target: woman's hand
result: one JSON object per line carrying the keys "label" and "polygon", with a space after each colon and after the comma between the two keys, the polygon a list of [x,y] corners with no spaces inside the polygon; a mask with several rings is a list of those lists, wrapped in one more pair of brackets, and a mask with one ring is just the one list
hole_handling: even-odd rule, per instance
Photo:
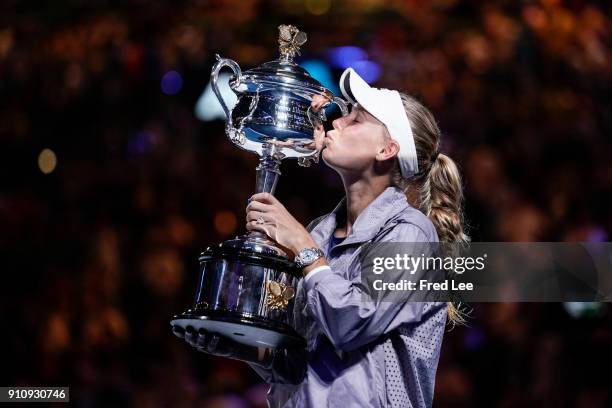
{"label": "woman's hand", "polygon": [[247,220],[246,229],[251,230],[259,231],[267,235],[282,247],[289,250],[295,255],[301,250],[308,247],[316,247],[317,245],[310,234],[287,210],[274,196],[268,193],[259,193],[252,196],[251,200],[246,209],[247,213]]}
{"label": "woman's hand", "polygon": [[[321,122],[317,121],[313,134],[315,143],[316,150],[320,152],[324,148],[324,144],[325,134],[324,128]],[[325,97],[321,95],[314,95],[311,105],[311,110],[316,113],[317,112],[329,103],[329,100]]]}
{"label": "woman's hand", "polygon": [[186,330],[179,326],[173,326],[172,331],[177,337],[182,338],[191,346],[201,352],[257,364],[262,366],[266,366],[270,364],[270,350],[241,344],[218,334],[209,332],[202,329],[197,331],[189,326]]}

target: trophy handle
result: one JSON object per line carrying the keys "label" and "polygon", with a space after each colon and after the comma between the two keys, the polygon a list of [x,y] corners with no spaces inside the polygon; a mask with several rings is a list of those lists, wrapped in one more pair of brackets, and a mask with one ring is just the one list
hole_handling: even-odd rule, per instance
{"label": "trophy handle", "polygon": [[231,59],[221,58],[217,53],[216,56],[217,61],[213,67],[211,74],[211,86],[225,113],[228,119],[227,128],[233,130],[234,128],[232,120],[231,112],[223,98],[218,87],[218,76],[221,69],[227,66],[232,70],[237,80],[234,88],[240,85],[241,77],[241,69],[237,63]]}

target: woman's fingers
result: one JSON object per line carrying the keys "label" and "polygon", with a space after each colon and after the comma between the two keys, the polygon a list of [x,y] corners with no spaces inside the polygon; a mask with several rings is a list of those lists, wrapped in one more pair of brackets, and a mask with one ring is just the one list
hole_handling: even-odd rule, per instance
{"label": "woman's fingers", "polygon": [[311,103],[311,107],[314,112],[316,112],[328,103],[329,103],[329,100],[325,97],[321,95],[314,95]]}
{"label": "woman's fingers", "polygon": [[259,223],[255,220],[250,220],[252,221],[247,221],[246,226],[246,227],[249,231],[253,230],[262,232],[267,234],[267,231],[264,226],[267,224],[261,224]]}
{"label": "woman's fingers", "polygon": [[268,204],[258,201],[251,200],[249,204],[246,207],[246,211],[247,213],[251,211],[257,211],[265,213],[265,212],[269,212],[273,209],[272,205]]}
{"label": "woman's fingers", "polygon": [[198,332],[198,336],[195,347],[203,347],[205,346],[210,335],[207,331],[203,329],[199,329]]}
{"label": "woman's fingers", "polygon": [[191,326],[187,326],[185,330],[184,340],[192,346],[194,346],[197,342],[198,334],[195,329]]}
{"label": "woman's fingers", "polygon": [[183,337],[190,345],[199,351],[210,354],[230,357],[240,359],[241,356],[236,353],[240,351],[236,343],[232,340],[222,336],[216,333],[210,332],[202,328],[196,331],[194,327],[190,326],[183,328],[175,324],[172,328],[173,333],[179,337]]}
{"label": "woman's fingers", "polygon": [[185,332],[185,330],[181,327],[177,325],[173,325],[172,328],[172,330],[173,334],[180,338],[184,338]]}
{"label": "woman's fingers", "polygon": [[211,333],[202,328],[196,331],[192,326],[188,326],[184,329],[178,326],[174,326],[173,331],[176,335],[183,334],[183,336],[178,337],[184,337],[185,341],[195,348],[200,349],[204,348],[204,349],[208,348],[208,344],[212,337]]}
{"label": "woman's fingers", "polygon": [[262,203],[271,205],[272,204],[279,204],[279,202],[272,194],[268,193],[256,193],[258,194],[254,194],[251,198],[252,201],[257,201]]}
{"label": "woman's fingers", "polygon": [[267,228],[268,226],[265,224],[259,224],[255,221],[248,221],[246,225],[246,229],[249,231],[258,231],[272,238]]}
{"label": "woman's fingers", "polygon": [[213,353],[217,350],[217,347],[220,340],[220,336],[215,334],[210,334],[209,338],[204,347],[206,348],[208,352]]}
{"label": "woman's fingers", "polygon": [[[246,222],[247,220],[246,228],[250,231],[252,230],[259,231],[269,236],[269,231],[262,227],[267,224],[269,224],[273,216],[274,205],[265,203],[261,201],[271,202],[273,197],[268,193],[261,193],[253,196],[251,201],[247,207]],[[264,224],[260,223],[263,218]]]}
{"label": "woman's fingers", "polygon": [[262,219],[267,222],[268,222],[267,218],[265,217],[263,212],[257,211],[249,211],[246,218],[247,222],[255,221],[256,222],[261,219]]}
{"label": "woman's fingers", "polygon": [[314,131],[314,135],[315,147],[317,151],[321,151],[323,149],[324,145],[325,133],[324,129],[322,125],[319,125]]}

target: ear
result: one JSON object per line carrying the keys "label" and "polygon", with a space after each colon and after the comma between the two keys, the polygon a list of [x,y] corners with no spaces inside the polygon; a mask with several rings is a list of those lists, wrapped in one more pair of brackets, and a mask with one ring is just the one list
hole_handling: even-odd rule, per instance
{"label": "ear", "polygon": [[395,157],[399,154],[400,148],[399,143],[392,139],[386,142],[379,150],[376,156],[376,160],[381,161],[385,161],[391,159]]}

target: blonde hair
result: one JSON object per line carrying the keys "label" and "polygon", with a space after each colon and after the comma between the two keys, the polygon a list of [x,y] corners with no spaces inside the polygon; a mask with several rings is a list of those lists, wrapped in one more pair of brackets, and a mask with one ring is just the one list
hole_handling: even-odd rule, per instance
{"label": "blonde hair", "polygon": [[[413,185],[417,194],[415,205],[431,220],[437,231],[443,251],[446,243],[468,243],[469,239],[464,230],[463,203],[463,190],[460,172],[454,161],[448,156],[440,152],[441,132],[431,112],[417,100],[407,95],[400,93],[404,107],[412,128],[417,154],[419,172],[410,178],[404,178],[401,173],[398,161],[393,169],[391,177],[392,184],[406,191]],[[448,320],[452,325],[465,324],[466,319],[459,303],[448,302]],[[445,248],[457,248],[453,244]]]}

